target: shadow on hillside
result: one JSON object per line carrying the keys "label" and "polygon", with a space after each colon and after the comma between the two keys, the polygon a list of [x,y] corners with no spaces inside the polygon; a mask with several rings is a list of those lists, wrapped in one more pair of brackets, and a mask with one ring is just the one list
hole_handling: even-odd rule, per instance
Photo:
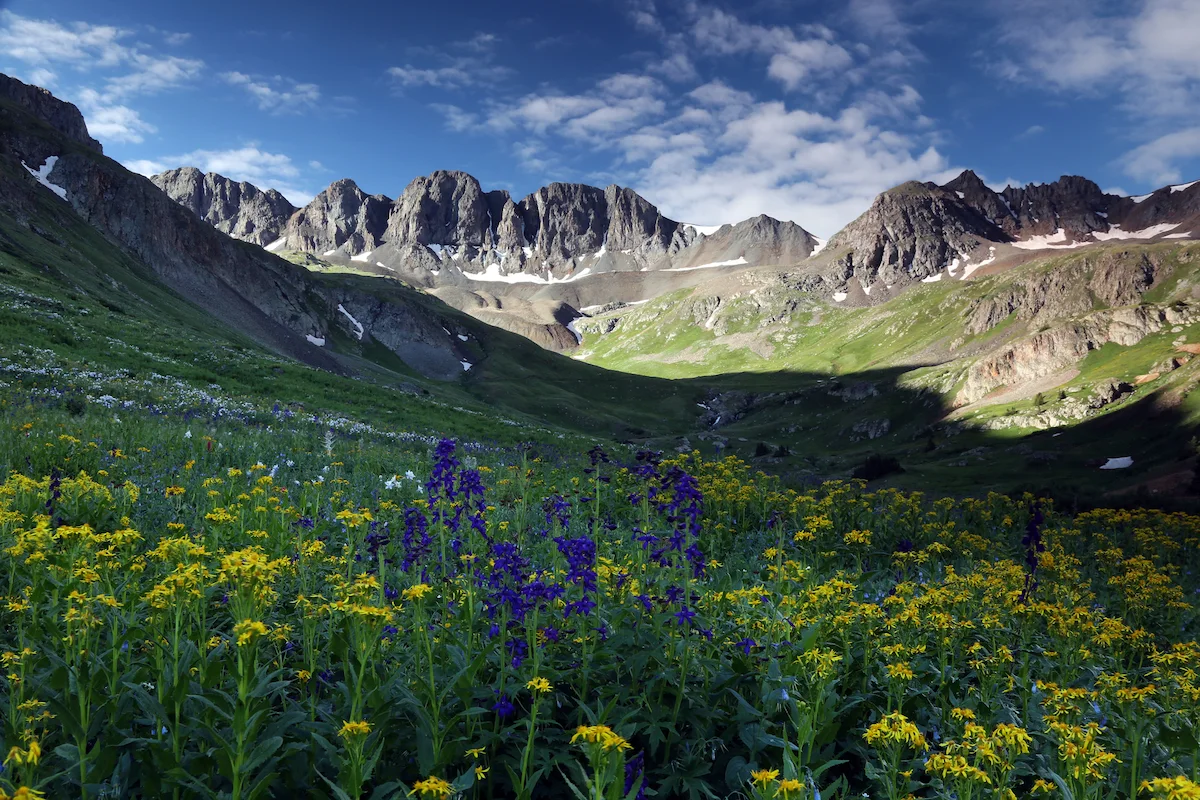
{"label": "shadow on hillside", "polygon": [[[873,453],[895,458],[904,471],[873,483],[948,495],[976,495],[989,491],[1034,491],[1075,507],[1122,504],[1190,505],[1197,428],[1180,399],[1168,403],[1165,390],[1150,384],[1069,427],[1033,431],[1009,428],[986,430],[976,424],[946,421],[951,408],[938,392],[900,385],[912,367],[879,369],[838,376],[807,372],[733,373],[703,378],[662,379],[611,371],[542,351],[493,343],[485,368],[468,382],[469,391],[484,402],[598,436],[665,450],[692,448],[711,456],[731,453],[795,486],[850,476]],[[996,413],[1034,411],[1033,399],[998,407]],[[1110,458],[1132,457],[1133,465],[1125,469],[1100,469]],[[1047,409],[1059,402],[1057,390],[1042,398]]]}

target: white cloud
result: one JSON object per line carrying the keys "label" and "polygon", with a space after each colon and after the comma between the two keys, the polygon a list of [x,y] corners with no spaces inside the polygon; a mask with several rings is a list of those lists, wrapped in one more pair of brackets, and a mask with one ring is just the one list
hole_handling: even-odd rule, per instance
{"label": "white cloud", "polygon": [[30,83],[45,88],[52,88],[57,80],[57,74],[51,70],[43,68],[37,68],[28,74]]}
{"label": "white cloud", "polygon": [[1088,0],[993,0],[1007,56],[993,65],[999,76],[1060,92],[1092,97],[1117,97],[1129,125],[1135,128],[1135,137],[1157,136],[1130,151],[1119,160],[1128,175],[1139,180],[1156,180],[1179,172],[1181,165],[1200,155],[1191,144],[1194,126],[1200,124],[1200,53],[1195,32],[1200,31],[1200,3],[1195,0],[1145,0],[1135,3],[1099,3]]}
{"label": "white cloud", "polygon": [[[221,79],[230,85],[242,87],[254,100],[260,109],[273,113],[300,113],[316,106],[321,97],[319,86],[309,83],[299,83],[277,76],[270,78],[256,78],[243,73],[234,71],[220,74]],[[277,86],[287,88],[273,88]]]}
{"label": "white cloud", "polygon": [[90,134],[106,141],[141,144],[146,136],[158,132],[156,127],[142,119],[138,112],[124,105],[115,105],[104,102],[94,90],[84,89],[79,94],[79,100],[85,114],[86,123]]}
{"label": "white cloud", "polygon": [[[474,127],[477,112],[491,136],[508,135],[516,162],[531,173],[563,180],[573,157],[610,154],[612,161],[585,174],[632,186],[671,217],[701,224],[732,222],[762,213],[797,222],[819,235],[828,236],[862,212],[879,192],[910,179],[947,181],[957,173],[936,147],[937,133],[921,111],[922,97],[908,82],[913,60],[904,54],[904,42],[882,48],[840,43],[831,31],[818,25],[792,28],[751,24],[726,11],[690,3],[682,5],[681,32],[672,32],[652,2],[634,0],[629,15],[634,27],[659,39],[663,53],[643,55],[643,71],[629,70],[600,79],[589,90],[564,94],[549,86],[516,99],[487,98],[478,112],[458,105],[436,107],[455,131]],[[757,60],[784,91],[803,89],[802,100],[779,100],[716,80],[698,81],[695,62],[727,62],[734,58]],[[679,81],[661,69],[661,58],[681,55],[692,70],[686,84],[668,89],[660,79]],[[898,16],[872,33],[893,40],[908,34]]]}
{"label": "white cloud", "polygon": [[846,49],[832,40],[832,31],[818,26],[809,28],[807,37],[801,38],[790,28],[779,26],[763,26],[744,22],[734,15],[717,8],[708,8],[699,12],[692,25],[691,32],[696,42],[708,51],[719,54],[757,53],[769,57],[767,74],[790,90],[799,89],[811,76],[849,67],[854,59]]}
{"label": "white cloud", "polygon": [[274,188],[295,205],[303,206],[316,194],[299,186],[304,177],[289,156],[262,150],[254,143],[238,148],[223,150],[209,150],[201,149],[180,155],[171,155],[153,159],[140,159],[124,162],[128,169],[148,176],[170,169],[191,165],[205,172],[215,172],[236,181],[246,181],[262,189]]}
{"label": "white cloud", "polygon": [[457,132],[468,131],[480,123],[477,115],[466,111],[456,105],[448,104],[431,104],[431,108],[443,115],[446,121],[446,127],[450,130]]}
{"label": "white cloud", "polygon": [[476,82],[476,76],[462,66],[451,66],[436,68],[427,68],[415,67],[409,63],[402,67],[391,67],[386,72],[400,87],[427,86],[442,88],[459,88],[471,85]]}
{"label": "white cloud", "polygon": [[[460,89],[473,86],[495,84],[506,78],[513,72],[509,69],[495,64],[495,52],[500,40],[496,35],[489,33],[477,33],[469,39],[450,43],[446,48],[435,49],[430,47],[411,48],[409,52],[419,54],[423,60],[419,66],[409,63],[388,68],[385,72],[397,89],[424,87],[447,89]],[[447,49],[453,51],[458,51],[459,55],[445,53]],[[469,55],[461,55],[465,51]]]}
{"label": "white cloud", "polygon": [[91,25],[79,22],[64,26],[52,20],[38,20],[20,16],[10,11],[0,9],[0,50],[13,58],[32,64],[45,65],[55,63],[93,63],[100,68],[116,66],[126,59],[129,49],[120,40],[128,38],[131,32],[112,26]]}
{"label": "white cloud", "polygon": [[720,80],[715,80],[697,87],[689,92],[688,96],[704,105],[724,108],[729,106],[744,107],[750,105],[754,98],[750,93],[733,89]]}
{"label": "white cloud", "polygon": [[[0,13],[0,52],[31,66],[28,77],[36,83],[53,83],[60,96],[77,103],[83,111],[90,133],[104,141],[139,144],[158,129],[127,104],[135,97],[154,94],[179,87],[196,79],[204,69],[204,62],[197,59],[155,55],[146,45],[133,41],[131,31],[113,26],[27,18],[3,9]],[[64,83],[63,71],[68,73],[72,85],[60,90],[58,84]]]}
{"label": "white cloud", "polygon": [[191,81],[199,76],[204,66],[203,61],[172,56],[158,57],[135,52],[128,55],[128,64],[135,68],[132,72],[110,78],[105,82],[105,92],[111,100],[122,99],[137,95],[154,94]]}
{"label": "white cloud", "polygon": [[[1200,126],[1182,129],[1159,137],[1130,151],[1122,159],[1123,170],[1131,177],[1159,186],[1179,182],[1184,179],[1179,163],[1200,158]],[[1195,176],[1187,176],[1189,180]]]}

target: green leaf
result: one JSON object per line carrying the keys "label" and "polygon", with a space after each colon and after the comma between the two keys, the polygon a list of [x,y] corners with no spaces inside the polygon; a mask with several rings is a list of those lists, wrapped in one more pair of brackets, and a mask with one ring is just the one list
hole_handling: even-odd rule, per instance
{"label": "green leaf", "polygon": [[251,774],[278,750],[284,741],[281,736],[273,736],[259,741],[242,767],[245,774]]}

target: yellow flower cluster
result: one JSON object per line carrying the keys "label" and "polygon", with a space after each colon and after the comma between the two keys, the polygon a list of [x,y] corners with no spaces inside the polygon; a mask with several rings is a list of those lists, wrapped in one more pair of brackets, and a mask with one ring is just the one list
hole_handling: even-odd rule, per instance
{"label": "yellow flower cluster", "polygon": [[606,750],[628,750],[632,747],[626,740],[618,735],[605,725],[593,725],[589,726],[578,726],[570,741],[573,745],[581,741],[586,743],[599,744]]}
{"label": "yellow flower cluster", "polygon": [[868,728],[864,736],[865,740],[874,747],[887,744],[897,744],[917,750],[926,748],[927,744],[924,736],[917,727],[902,712],[894,712],[886,715]]}
{"label": "yellow flower cluster", "polygon": [[1200,800],[1200,786],[1182,775],[1172,778],[1159,778],[1152,780],[1144,781],[1139,788],[1139,792],[1148,792],[1154,800]]}

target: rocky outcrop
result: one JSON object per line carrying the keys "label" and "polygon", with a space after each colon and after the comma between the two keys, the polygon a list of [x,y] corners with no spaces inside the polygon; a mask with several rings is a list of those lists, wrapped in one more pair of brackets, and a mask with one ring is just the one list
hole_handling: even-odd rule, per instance
{"label": "rocky outcrop", "polygon": [[[690,244],[671,261],[673,266],[685,268],[704,264],[742,262],[747,264],[793,266],[803,263],[817,248],[818,240],[795,222],[777,220],[762,214],[735,224],[723,226],[716,231],[703,237],[696,236]],[[692,232],[692,228],[686,226],[685,231]]]}
{"label": "rocky outcrop", "polygon": [[1081,360],[1091,351],[1111,342],[1126,346],[1136,345],[1147,335],[1161,331],[1165,326],[1190,324],[1198,316],[1192,306],[1182,304],[1168,307],[1136,306],[1094,313],[1051,329],[1039,332],[1008,344],[975,362],[968,370],[965,382],[955,401],[959,406],[975,402],[998,388],[1017,385],[1060,372]]}
{"label": "rocky outcrop", "polygon": [[865,288],[880,282],[886,286],[911,283],[955,268],[984,241],[1003,241],[1008,237],[998,226],[951,191],[930,183],[909,182],[879,195],[869,210],[835,235],[826,246],[841,274],[857,278]]}
{"label": "rocky outcrop", "polygon": [[281,237],[288,220],[297,209],[275,189],[261,190],[247,182],[237,182],[215,173],[202,173],[194,167],[184,167],[152,176],[150,180],[171,198],[219,230],[235,238],[263,246],[273,243]]}
{"label": "rocky outcrop", "polygon": [[334,182],[288,220],[285,230],[285,249],[314,253],[324,255],[341,248],[351,255],[369,251],[383,243],[393,205],[391,200],[382,195],[366,195],[352,180],[342,179]]}
{"label": "rocky outcrop", "polygon": [[430,176],[414,178],[396,201],[389,217],[383,239],[394,244],[405,243],[472,248],[475,252],[490,239],[490,211],[489,204],[477,180],[467,173],[456,171],[435,171]]}
{"label": "rocky outcrop", "polygon": [[967,335],[978,335],[993,329],[1014,313],[1017,319],[1035,324],[1053,323],[1093,311],[1098,300],[1104,307],[1117,308],[1139,302],[1146,291],[1154,285],[1161,267],[1161,254],[1127,250],[1107,250],[1092,254],[1083,254],[1053,270],[1025,273],[990,295],[974,300],[967,309],[964,331]]}
{"label": "rocky outcrop", "polygon": [[0,74],[0,97],[14,103],[42,122],[49,125],[67,138],[99,153],[103,152],[101,144],[90,136],[83,116],[76,106],[53,96],[48,90],[24,83],[6,75]]}
{"label": "rocky outcrop", "polygon": [[517,206],[523,222],[524,238],[531,248],[530,258],[535,262],[547,262],[552,265],[603,251],[637,256],[645,260],[681,250],[695,239],[695,231],[665,217],[651,204],[631,190],[613,185],[604,190],[581,184],[553,183],[528,196]]}

